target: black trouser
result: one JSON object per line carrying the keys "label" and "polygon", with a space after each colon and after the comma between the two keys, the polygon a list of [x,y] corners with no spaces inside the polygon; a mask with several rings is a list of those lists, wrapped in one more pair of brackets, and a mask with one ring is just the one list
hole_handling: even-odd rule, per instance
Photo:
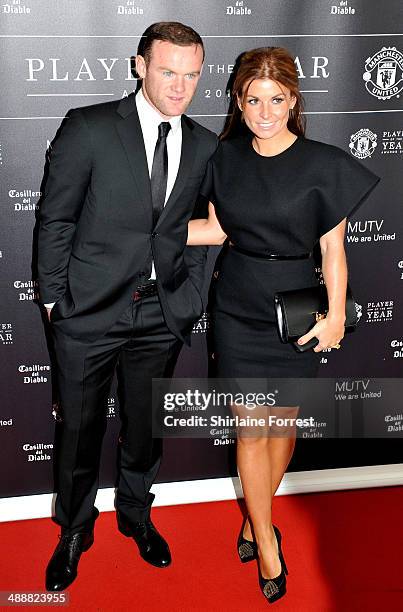
{"label": "black trouser", "polygon": [[116,508],[130,521],[143,521],[148,518],[154,495],[149,492],[157,474],[161,458],[162,440],[152,438],[152,379],[172,376],[182,343],[167,329],[157,295],[132,302],[116,323],[104,336],[90,344],[67,337],[54,329],[60,403],[62,420],[60,436],[55,455],[57,484],[56,519],[63,529],[71,533],[91,529],[96,515],[94,504],[98,486],[98,477],[102,442],[106,427],[107,400],[115,370],[117,371],[122,424]]}

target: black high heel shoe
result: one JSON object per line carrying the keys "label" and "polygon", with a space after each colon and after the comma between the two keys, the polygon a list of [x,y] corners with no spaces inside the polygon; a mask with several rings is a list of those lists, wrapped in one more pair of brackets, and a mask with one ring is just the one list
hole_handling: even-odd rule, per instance
{"label": "black high heel shoe", "polygon": [[278,528],[273,525],[273,527],[276,537],[278,545],[278,553],[281,566],[281,571],[279,575],[273,578],[264,578],[261,573],[259,560],[258,562],[259,580],[259,585],[263,594],[269,603],[273,603],[278,600],[286,594],[286,575],[288,575],[288,571],[281,548],[281,534]]}
{"label": "black high heel shoe", "polygon": [[245,524],[249,517],[246,517],[243,522],[240,533],[238,537],[237,544],[237,549],[240,560],[243,564],[258,558],[257,551],[257,546],[255,542],[246,539],[243,535]]}
{"label": "black high heel shoe", "polygon": [[276,536],[278,547],[278,553],[282,568],[284,571],[286,575],[288,575],[288,571],[282,551],[281,544],[282,537],[279,529],[274,524],[273,527]]}

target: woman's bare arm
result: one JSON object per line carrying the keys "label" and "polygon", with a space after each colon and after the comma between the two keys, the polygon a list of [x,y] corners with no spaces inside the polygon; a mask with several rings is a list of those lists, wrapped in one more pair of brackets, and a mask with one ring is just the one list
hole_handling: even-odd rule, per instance
{"label": "woman's bare arm", "polygon": [[339,343],[344,336],[345,312],[347,277],[347,266],[344,245],[344,239],[346,224],[346,218],[339,224],[320,238],[320,245],[322,256],[322,271],[328,296],[329,309],[326,318],[320,321],[306,334],[299,339],[298,344],[304,344],[314,337],[319,338],[319,344],[313,349],[316,353],[326,348],[330,348]]}
{"label": "woman's bare arm", "polygon": [[346,218],[343,221],[320,239],[320,245],[322,256],[322,271],[327,291],[329,307],[326,319],[345,324],[345,310],[347,279],[347,266],[344,245],[344,239],[346,224]]}

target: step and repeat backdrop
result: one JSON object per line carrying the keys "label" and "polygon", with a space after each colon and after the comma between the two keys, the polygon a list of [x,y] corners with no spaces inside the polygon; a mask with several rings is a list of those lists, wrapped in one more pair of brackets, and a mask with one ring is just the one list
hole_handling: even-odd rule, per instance
{"label": "step and repeat backdrop", "polygon": [[[49,331],[38,303],[35,271],[35,224],[43,183],[43,171],[56,132],[69,108],[122,98],[137,88],[131,67],[142,32],[154,21],[175,20],[191,25],[202,35],[206,46],[206,59],[198,91],[188,114],[219,134],[228,110],[227,86],[237,57],[244,50],[262,46],[286,46],[294,55],[305,99],[308,137],[339,146],[380,176],[382,182],[348,225],[346,240],[351,283],[362,314],[358,330],[344,341],[341,350],[322,353],[320,377],[337,377],[338,418],[343,439],[326,439],[326,421],[319,419],[298,443],[290,471],[403,462],[402,440],[403,416],[386,379],[401,379],[403,362],[403,215],[402,196],[403,146],[403,35],[398,31],[403,21],[402,0],[388,0],[386,9],[377,0],[57,0],[2,0],[0,6],[0,106],[0,168],[1,184],[0,263],[1,285],[0,318],[0,443],[1,453],[0,498],[53,491],[52,459],[55,436],[55,418],[52,412],[52,350]],[[166,439],[164,460],[159,482],[219,477],[235,473],[233,440],[225,439]],[[194,327],[192,349],[184,348],[175,373],[179,377],[204,377],[207,373],[206,339],[210,321],[206,313]],[[113,388],[107,406],[108,424],[101,469],[101,487],[113,487],[119,423],[117,399]],[[376,419],[366,423],[363,401],[374,401]],[[209,268],[210,274],[218,249],[211,249]]]}

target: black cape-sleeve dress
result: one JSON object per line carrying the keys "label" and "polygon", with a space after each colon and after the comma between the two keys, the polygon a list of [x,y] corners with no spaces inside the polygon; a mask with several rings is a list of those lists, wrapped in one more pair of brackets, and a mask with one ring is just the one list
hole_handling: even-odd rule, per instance
{"label": "black cape-sleeve dress", "polygon": [[[299,255],[311,253],[319,238],[355,212],[378,183],[379,178],[349,154],[334,146],[299,137],[283,153],[270,157],[262,156],[253,149],[251,136],[243,136],[221,142],[209,163],[201,193],[214,203],[218,219],[230,242],[242,249],[260,254]],[[320,354],[311,350],[301,354],[296,352],[292,345],[281,343],[275,326],[274,294],[279,291],[318,285],[313,258],[297,260],[273,261],[241,253],[228,246],[223,251],[215,281],[212,314],[215,361],[218,377],[312,377],[316,375]]]}

